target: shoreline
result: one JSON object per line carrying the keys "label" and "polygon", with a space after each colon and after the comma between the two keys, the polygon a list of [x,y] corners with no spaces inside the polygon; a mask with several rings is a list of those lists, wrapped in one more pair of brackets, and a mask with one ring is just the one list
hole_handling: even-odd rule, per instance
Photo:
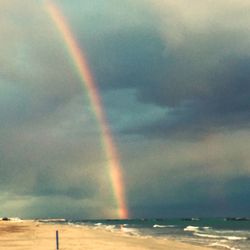
{"label": "shoreline", "polygon": [[93,228],[86,226],[76,226],[65,224],[55,224],[57,223],[50,224],[41,222],[34,220],[26,220],[22,221],[0,221],[0,249],[9,250],[30,250],[37,249],[35,250],[56,249],[56,229],[59,233],[59,250],[80,250],[84,249],[97,250],[110,250],[114,249],[125,250],[184,250],[210,250],[216,248],[198,246],[166,239],[138,237],[125,234],[121,232],[113,232],[100,228]]}

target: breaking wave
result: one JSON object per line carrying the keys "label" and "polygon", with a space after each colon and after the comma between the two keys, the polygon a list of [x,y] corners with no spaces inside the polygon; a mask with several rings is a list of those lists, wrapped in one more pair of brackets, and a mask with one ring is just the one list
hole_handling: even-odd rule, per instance
{"label": "breaking wave", "polygon": [[195,226],[186,226],[188,227],[184,228],[184,231],[197,232],[199,231],[199,227]]}
{"label": "breaking wave", "polygon": [[154,227],[152,228],[172,228],[176,226],[172,225],[160,225],[156,224],[152,226]]}

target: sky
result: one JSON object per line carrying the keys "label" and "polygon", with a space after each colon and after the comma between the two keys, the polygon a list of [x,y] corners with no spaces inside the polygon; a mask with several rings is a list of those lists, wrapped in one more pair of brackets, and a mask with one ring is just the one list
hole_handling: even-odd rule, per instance
{"label": "sky", "polygon": [[[130,218],[155,217],[225,216],[248,216],[250,207],[250,71],[250,2],[243,0],[93,0],[51,0],[62,12],[81,49],[85,53],[99,92],[120,160],[123,176],[123,184]],[[1,0],[0,5],[0,202],[0,216],[16,216],[24,218],[116,218],[115,201],[101,137],[100,127],[88,95],[88,90],[82,83],[62,37],[46,8],[47,1],[37,0]]]}

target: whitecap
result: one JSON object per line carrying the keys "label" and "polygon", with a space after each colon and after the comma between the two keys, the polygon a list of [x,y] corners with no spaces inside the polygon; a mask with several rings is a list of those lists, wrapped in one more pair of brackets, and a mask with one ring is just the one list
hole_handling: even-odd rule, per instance
{"label": "whitecap", "polygon": [[208,246],[214,247],[218,247],[227,249],[232,250],[240,250],[240,249],[232,247],[229,246],[225,244],[221,244],[220,242],[216,242],[211,244]]}
{"label": "whitecap", "polygon": [[245,237],[233,236],[217,235],[207,234],[203,234],[199,232],[195,232],[194,235],[201,237],[209,238],[218,239],[225,239],[233,241],[242,240],[247,240],[247,238]]}
{"label": "whitecap", "polygon": [[217,239],[221,238],[225,238],[222,236],[208,234],[204,234],[196,232],[193,234],[200,237],[210,238]]}
{"label": "whitecap", "polygon": [[193,226],[189,226],[191,225],[187,226],[185,229],[184,227],[184,231],[197,232],[199,231],[199,227]]}
{"label": "whitecap", "polygon": [[152,226],[154,227],[152,228],[172,228],[176,226],[172,225],[160,225],[156,224]]}
{"label": "whitecap", "polygon": [[137,230],[132,228],[127,228],[121,227],[121,231],[124,233],[135,236],[139,236],[139,234]]}
{"label": "whitecap", "polygon": [[115,229],[115,225],[108,225],[104,228],[111,231],[114,229]]}
{"label": "whitecap", "polygon": [[241,240],[247,240],[247,237],[232,236],[231,236],[226,236],[223,238],[234,241]]}
{"label": "whitecap", "polygon": [[160,225],[156,224],[152,226],[155,228],[165,228],[168,227],[164,225]]}

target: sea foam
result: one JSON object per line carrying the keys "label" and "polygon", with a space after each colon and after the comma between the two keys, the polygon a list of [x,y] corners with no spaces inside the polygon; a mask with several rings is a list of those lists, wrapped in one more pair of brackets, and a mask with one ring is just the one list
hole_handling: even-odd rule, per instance
{"label": "sea foam", "polygon": [[199,227],[193,226],[189,226],[191,225],[188,226],[182,230],[185,230],[183,231],[197,232],[199,231]]}
{"label": "sea foam", "polygon": [[152,226],[154,227],[152,228],[172,228],[176,226],[172,225],[160,225],[156,224]]}
{"label": "sea foam", "polygon": [[239,248],[231,247],[225,244],[223,244],[219,242],[216,242],[211,244],[208,246],[214,247],[218,247],[231,250],[241,250]]}
{"label": "sea foam", "polygon": [[205,234],[197,232],[195,232],[194,235],[201,237],[209,238],[218,239],[225,239],[233,241],[246,240],[247,240],[247,237],[232,236],[220,235]]}

